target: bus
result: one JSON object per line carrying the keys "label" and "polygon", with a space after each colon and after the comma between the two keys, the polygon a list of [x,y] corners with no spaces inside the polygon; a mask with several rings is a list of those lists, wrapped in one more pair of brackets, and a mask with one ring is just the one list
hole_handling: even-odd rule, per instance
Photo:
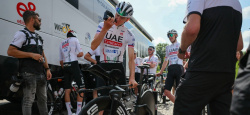
{"label": "bus", "polygon": [[[7,56],[7,50],[13,38],[16,31],[21,30],[25,27],[22,17],[23,12],[26,10],[32,10],[38,13],[42,20],[41,30],[36,32],[44,39],[44,51],[46,56],[53,76],[58,77],[62,76],[59,60],[59,46],[62,40],[66,39],[66,33],[71,29],[77,32],[79,41],[84,53],[87,53],[90,49],[90,44],[93,39],[97,29],[99,23],[103,21],[103,15],[106,10],[108,10],[115,14],[115,7],[118,2],[117,0],[6,0],[1,2],[0,13],[0,23],[1,27],[0,36],[0,78],[1,76],[0,85],[0,99],[6,99],[10,91],[9,88],[11,84],[11,76],[17,75],[18,71],[18,59],[11,57]],[[147,50],[148,46],[153,46],[152,42],[153,38],[136,20],[133,16],[130,21],[124,25],[132,31],[135,36],[135,49],[138,53],[138,56],[143,57],[147,55]],[[128,54],[126,51],[124,58],[124,64],[126,71],[126,76],[129,76],[128,61]],[[82,57],[78,59],[80,66],[89,62]]]}

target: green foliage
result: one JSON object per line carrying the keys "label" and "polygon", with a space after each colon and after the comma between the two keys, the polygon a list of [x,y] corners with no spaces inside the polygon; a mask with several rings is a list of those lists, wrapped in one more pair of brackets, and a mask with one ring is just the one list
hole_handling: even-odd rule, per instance
{"label": "green foliage", "polygon": [[166,52],[166,46],[168,46],[168,44],[166,43],[159,43],[158,45],[157,43],[156,50],[156,54],[161,58],[159,60],[162,62],[158,65],[159,67],[158,69],[157,67],[157,71],[159,69],[160,71],[160,67],[161,68],[165,58]]}

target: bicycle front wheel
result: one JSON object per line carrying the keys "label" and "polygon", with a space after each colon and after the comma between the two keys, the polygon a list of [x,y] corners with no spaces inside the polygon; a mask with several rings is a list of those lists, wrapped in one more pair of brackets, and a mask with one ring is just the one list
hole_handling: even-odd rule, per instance
{"label": "bicycle front wheel", "polygon": [[[110,113],[112,101],[109,96],[101,96],[103,97],[99,97],[95,99],[94,99],[84,106],[79,114],[80,115],[98,115],[98,112],[103,111],[104,111],[103,115],[109,115]],[[127,111],[125,107],[120,101],[114,100],[115,105],[112,106],[113,111],[114,109],[114,114],[111,115],[128,115]]]}

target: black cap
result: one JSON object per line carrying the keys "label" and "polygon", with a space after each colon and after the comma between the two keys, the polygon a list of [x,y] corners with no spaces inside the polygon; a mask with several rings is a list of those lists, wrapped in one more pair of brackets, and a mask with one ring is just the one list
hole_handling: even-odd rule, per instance
{"label": "black cap", "polygon": [[154,46],[150,46],[147,48],[151,48],[155,49],[155,47]]}

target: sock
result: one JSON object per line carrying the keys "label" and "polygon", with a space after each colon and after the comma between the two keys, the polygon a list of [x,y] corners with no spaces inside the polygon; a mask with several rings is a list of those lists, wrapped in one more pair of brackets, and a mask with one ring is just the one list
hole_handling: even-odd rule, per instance
{"label": "sock", "polygon": [[72,114],[71,109],[71,102],[65,102],[65,104],[67,109],[68,115],[71,115]]}
{"label": "sock", "polygon": [[82,105],[82,102],[77,102],[77,110],[76,115],[78,115],[80,113]]}

